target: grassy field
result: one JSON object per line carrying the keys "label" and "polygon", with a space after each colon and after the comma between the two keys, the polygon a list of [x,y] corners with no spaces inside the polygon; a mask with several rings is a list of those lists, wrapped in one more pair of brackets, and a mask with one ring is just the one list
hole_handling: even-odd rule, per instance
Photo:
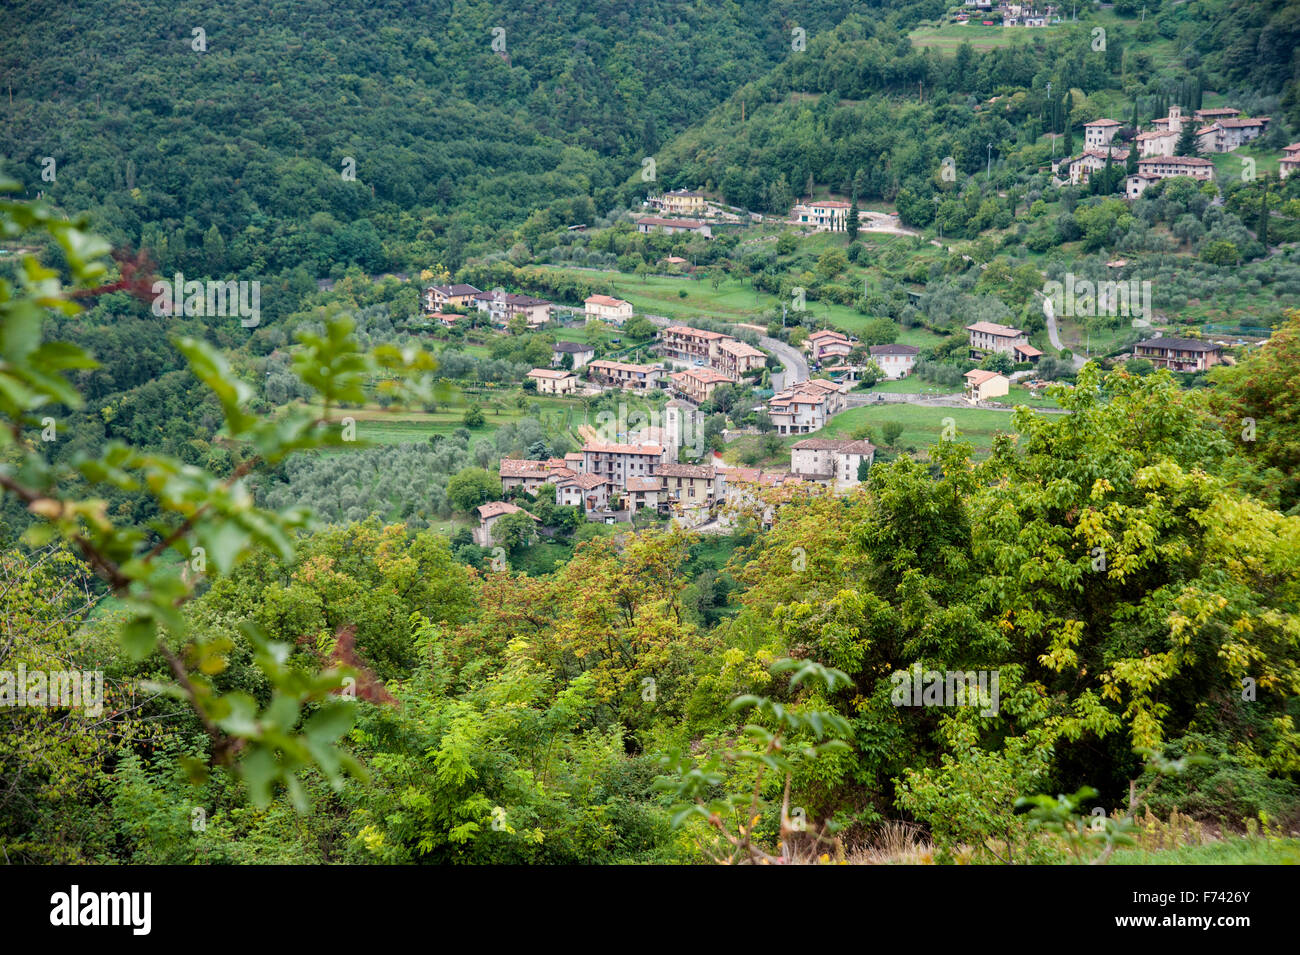
{"label": "grassy field", "polygon": [[1262,177],[1267,173],[1276,177],[1279,167],[1279,161],[1282,154],[1280,150],[1266,150],[1253,145],[1245,145],[1232,152],[1212,154],[1208,156],[1214,164],[1216,177],[1220,182],[1233,181],[1241,181],[1246,156],[1254,160],[1256,177]]}
{"label": "grassy field", "polygon": [[[752,322],[784,304],[776,296],[757,291],[751,285],[738,279],[725,279],[716,290],[709,281],[667,276],[648,276],[643,279],[614,271],[600,272],[566,272],[560,269],[551,270],[590,280],[596,274],[614,286],[616,295],[632,303],[637,313],[662,315],[683,320],[705,317],[728,322]],[[836,304],[810,301],[807,308],[814,316],[824,319],[834,327],[851,334],[859,332],[871,318],[850,307]],[[943,338],[926,329],[918,327],[903,330],[898,342],[924,347],[936,344]],[[585,340],[572,334],[576,329],[563,329],[560,334],[568,340]]]}
{"label": "grassy field", "polygon": [[1226,839],[1212,841],[1202,845],[1153,850],[1137,848],[1122,848],[1115,851],[1110,861],[1112,865],[1300,865],[1300,839],[1234,836]]}
{"label": "grassy field", "polygon": [[947,388],[922,379],[914,374],[901,379],[881,382],[871,388],[869,393],[904,394],[928,394],[939,395],[959,393],[961,388]]}
{"label": "grassy field", "polygon": [[941,439],[946,419],[951,419],[957,430],[957,438],[972,444],[978,453],[986,453],[990,448],[994,435],[1000,432],[1013,433],[1010,412],[971,408],[931,407],[908,404],[889,404],[849,409],[834,417],[819,434],[826,437],[848,436],[864,424],[873,428],[873,436],[878,442],[883,422],[894,421],[904,425],[898,444],[903,448],[913,447],[922,452]]}
{"label": "grassy field", "polygon": [[1059,404],[1054,400],[1044,396],[1034,397],[1028,388],[1022,385],[1012,384],[1006,397],[1001,400],[1005,403],[1013,405],[1024,405],[1034,408],[1058,408]]}
{"label": "grassy field", "polygon": [[[472,402],[471,396],[461,394],[444,403],[440,403],[437,411],[387,410],[371,404],[363,408],[337,410],[332,415],[333,421],[351,417],[355,421],[357,439],[368,444],[397,444],[427,441],[432,434],[450,434],[463,425],[463,415]],[[580,402],[570,399],[529,395],[523,408],[517,407],[514,400],[519,390],[498,389],[499,393],[472,397],[482,405],[486,419],[484,427],[471,430],[472,440],[491,435],[501,426],[529,417],[536,417],[545,424],[561,427],[567,422],[572,429],[584,421],[584,409]],[[493,409],[492,402],[501,406]]]}
{"label": "grassy field", "polygon": [[[955,51],[964,42],[969,42],[974,50],[980,52],[1007,47],[1017,42],[1024,42],[1033,37],[1045,33],[1050,35],[1053,31],[1052,27],[1033,29],[1008,28],[1000,26],[985,26],[977,21],[966,25],[948,24],[938,27],[921,27],[909,35],[913,46],[919,49],[931,48],[950,53]],[[978,13],[971,12],[972,22],[978,18]]]}

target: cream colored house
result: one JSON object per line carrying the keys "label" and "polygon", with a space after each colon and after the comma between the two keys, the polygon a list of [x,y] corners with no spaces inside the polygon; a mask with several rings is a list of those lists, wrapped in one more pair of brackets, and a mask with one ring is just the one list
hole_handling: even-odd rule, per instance
{"label": "cream colored house", "polygon": [[660,504],[664,502],[663,487],[662,481],[657,475],[627,478],[625,500],[627,508],[634,512],[639,509],[646,508],[653,510],[658,510]]}
{"label": "cream colored house", "polygon": [[624,390],[649,391],[659,387],[663,371],[659,366],[637,364],[602,359],[589,362],[590,376],[601,384],[620,387]]}
{"label": "cream colored house", "polygon": [[527,378],[535,380],[539,394],[553,394],[558,395],[574,393],[577,389],[578,378],[570,371],[559,369],[545,369],[535,368],[528,373]]}
{"label": "cream colored house", "polygon": [[656,197],[652,197],[648,200],[650,205],[673,215],[699,215],[705,213],[707,204],[705,197],[702,193],[683,189],[668,192]]}
{"label": "cream colored house", "polygon": [[708,400],[718,385],[732,383],[732,379],[722,372],[710,367],[692,368],[672,374],[671,379],[674,388],[690,400],[700,403]]}
{"label": "cream colored house", "polygon": [[430,286],[425,289],[425,304],[428,311],[441,310],[444,306],[465,307],[473,306],[477,295],[482,294],[480,290],[469,284],[451,284]]}
{"label": "cream colored house", "polygon": [[717,470],[713,465],[705,465],[662,463],[656,469],[655,475],[662,483],[664,499],[688,505],[700,506],[708,504],[721,495],[721,485]]}
{"label": "cream colored house", "polygon": [[667,357],[689,361],[698,359],[713,365],[720,354],[720,348],[723,342],[736,340],[722,333],[680,325],[665,327],[660,334],[658,346],[660,353]]}
{"label": "cream colored house", "polygon": [[714,365],[718,370],[736,380],[754,371],[760,371],[765,367],[767,356],[760,350],[744,342],[737,340],[727,340],[720,343]]}
{"label": "cream colored house", "polygon": [[965,373],[966,384],[965,399],[972,404],[991,400],[997,397],[1006,396],[1009,392],[1009,380],[997,372],[981,369],[975,369]]}
{"label": "cream colored house", "polygon": [[1284,179],[1300,170],[1300,142],[1284,147],[1282,157],[1279,161],[1279,178]]}
{"label": "cream colored house", "polygon": [[620,325],[633,316],[633,307],[629,302],[608,296],[599,294],[591,296],[584,301],[586,321],[598,320]]}
{"label": "cream colored house", "polygon": [[830,330],[823,330],[812,333],[807,340],[806,347],[812,359],[816,362],[820,362],[829,357],[839,358],[849,355],[852,350],[852,344],[847,336],[839,332]]}

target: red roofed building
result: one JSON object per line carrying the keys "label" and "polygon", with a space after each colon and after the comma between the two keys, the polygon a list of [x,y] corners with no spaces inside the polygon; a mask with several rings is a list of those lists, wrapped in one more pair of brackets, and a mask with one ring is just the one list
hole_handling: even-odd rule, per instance
{"label": "red roofed building", "polygon": [[702,403],[708,400],[718,385],[731,383],[733,379],[712,367],[706,368],[691,368],[672,374],[671,379],[674,389],[687,398],[697,403]]}
{"label": "red roofed building", "polygon": [[[480,525],[473,533],[474,539],[479,546],[488,547],[493,546],[492,528],[496,521],[505,515],[518,512],[528,513],[514,504],[502,501],[480,505],[477,509]],[[540,520],[529,513],[529,518],[535,521]]]}

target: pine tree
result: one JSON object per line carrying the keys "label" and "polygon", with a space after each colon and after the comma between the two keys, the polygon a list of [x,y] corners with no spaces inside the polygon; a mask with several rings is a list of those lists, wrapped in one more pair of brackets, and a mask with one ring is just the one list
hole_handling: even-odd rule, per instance
{"label": "pine tree", "polygon": [[1196,135],[1195,123],[1188,118],[1183,121],[1182,128],[1175,149],[1175,156],[1194,157],[1198,155],[1198,141]]}

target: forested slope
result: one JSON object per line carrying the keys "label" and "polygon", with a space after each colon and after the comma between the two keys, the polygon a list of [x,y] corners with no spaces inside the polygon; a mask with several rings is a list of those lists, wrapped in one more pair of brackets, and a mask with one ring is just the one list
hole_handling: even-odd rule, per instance
{"label": "forested slope", "polygon": [[[185,4],[90,0],[74,4],[19,2],[0,11],[0,55],[14,100],[0,134],[0,171],[70,211],[92,211],[98,228],[116,243],[148,246],[164,271],[276,273],[302,265],[315,277],[355,262],[368,271],[419,268],[441,260],[453,268],[504,225],[520,223],[536,210],[557,223],[588,222],[608,208],[618,185],[666,140],[788,54],[793,22],[813,32],[831,28],[855,5],[841,0],[815,0],[795,6],[771,0],[724,4],[559,1],[545,4],[387,0],[362,4],[245,0]],[[56,182],[41,181],[42,158],[56,159]],[[356,181],[343,180],[346,157],[356,160]]]}

